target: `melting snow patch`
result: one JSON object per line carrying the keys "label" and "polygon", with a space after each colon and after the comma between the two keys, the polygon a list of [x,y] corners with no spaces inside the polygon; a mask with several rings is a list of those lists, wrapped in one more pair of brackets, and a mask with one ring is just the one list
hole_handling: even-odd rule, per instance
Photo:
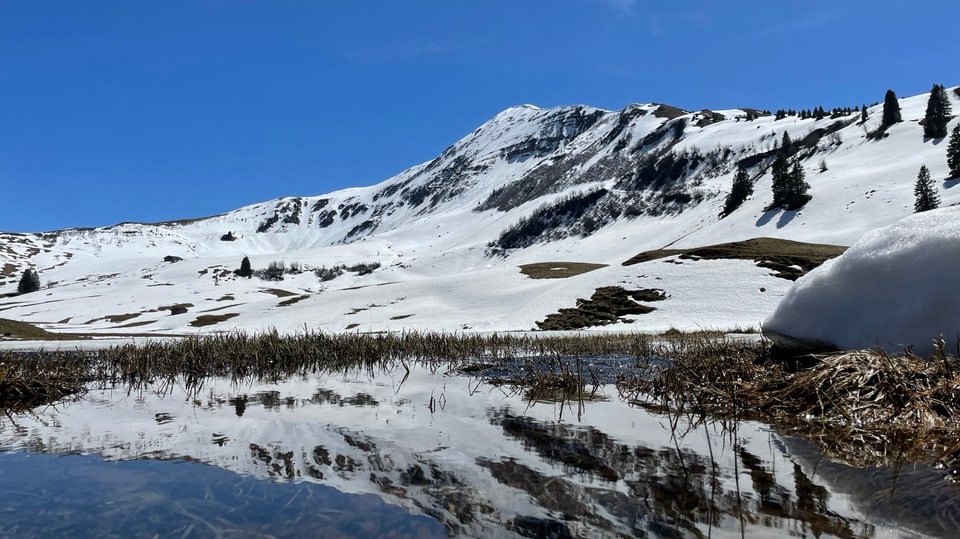
{"label": "melting snow patch", "polygon": [[828,261],[795,282],[764,325],[764,333],[779,342],[824,343],[840,349],[880,347],[892,352],[908,347],[921,356],[928,356],[933,350],[933,339],[941,334],[949,344],[960,334],[960,287],[957,282],[960,265],[960,208],[952,207],[912,215],[892,225],[867,233],[840,257]]}

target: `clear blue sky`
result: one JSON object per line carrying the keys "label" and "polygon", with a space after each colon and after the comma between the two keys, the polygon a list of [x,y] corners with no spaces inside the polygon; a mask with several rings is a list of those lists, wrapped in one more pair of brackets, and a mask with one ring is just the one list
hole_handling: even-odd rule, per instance
{"label": "clear blue sky", "polygon": [[371,185],[432,157],[504,108],[525,102],[544,107],[582,103],[615,110],[634,102],[664,102],[688,109],[748,107],[773,109],[845,106],[880,101],[888,87],[902,97],[928,91],[932,84],[958,85],[956,25],[960,18],[960,4],[941,1],[830,1],[642,2],[638,0],[344,0],[340,1],[230,0],[0,0],[0,231],[29,231],[206,216],[281,196],[322,194],[341,187]]}

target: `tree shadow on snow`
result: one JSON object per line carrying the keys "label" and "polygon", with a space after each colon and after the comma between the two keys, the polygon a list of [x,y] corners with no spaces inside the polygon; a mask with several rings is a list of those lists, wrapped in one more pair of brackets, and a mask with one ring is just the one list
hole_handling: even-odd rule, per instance
{"label": "tree shadow on snow", "polygon": [[960,183],[960,176],[956,177],[950,178],[945,179],[943,185],[944,189],[949,189]]}
{"label": "tree shadow on snow", "polygon": [[757,221],[756,224],[757,227],[762,227],[769,223],[773,218],[780,210],[780,208],[775,208],[767,210],[763,213]]}
{"label": "tree shadow on snow", "polygon": [[778,229],[782,228],[791,222],[795,217],[797,215],[797,211],[784,211],[781,215],[778,221],[777,226]]}
{"label": "tree shadow on snow", "polygon": [[795,217],[797,213],[797,210],[784,211],[780,208],[773,208],[764,212],[756,222],[754,226],[762,227],[768,224],[779,212],[780,216],[776,224],[777,229],[782,228],[791,222]]}

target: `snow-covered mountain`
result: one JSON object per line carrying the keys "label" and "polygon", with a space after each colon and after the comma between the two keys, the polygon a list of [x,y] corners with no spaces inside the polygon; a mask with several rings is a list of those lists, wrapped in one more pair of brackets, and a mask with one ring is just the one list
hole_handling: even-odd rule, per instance
{"label": "snow-covered mountain", "polygon": [[[653,313],[623,316],[636,329],[755,326],[770,313],[790,283],[750,260],[681,259],[674,255],[623,266],[636,253],[661,248],[682,249],[764,237],[849,246],[865,232],[896,221],[913,212],[913,186],[921,163],[929,168],[946,206],[960,200],[947,172],[945,140],[924,138],[921,123],[928,95],[900,99],[904,121],[887,128],[885,137],[869,137],[880,126],[882,106],[871,107],[864,123],[859,111],[816,118],[777,117],[747,109],[689,112],[661,104],[632,105],[619,112],[581,106],[544,109],[526,105],[505,110],[428,162],[411,168],[375,186],[347,189],[319,196],[290,197],[257,204],[209,218],[153,224],[129,223],[94,229],[72,229],[36,234],[0,234],[0,294],[0,316],[36,323],[56,331],[88,333],[191,333],[235,329],[381,329],[492,330],[532,329],[549,314],[568,308],[605,286],[664,291]],[[772,200],[770,165],[786,131],[804,168],[813,199],[798,211],[765,210]],[[755,193],[740,208],[723,218],[719,217],[737,167],[744,166],[755,180]],[[284,273],[282,282],[235,276],[244,255],[260,270],[277,261],[301,271]],[[21,271],[31,266],[38,270],[44,288],[31,294],[14,296]],[[314,270],[347,266],[338,277],[324,281]],[[531,278],[567,275],[576,262],[589,271],[561,278]],[[955,109],[960,106],[956,89],[948,90]],[[623,330],[623,322],[604,327]]]}

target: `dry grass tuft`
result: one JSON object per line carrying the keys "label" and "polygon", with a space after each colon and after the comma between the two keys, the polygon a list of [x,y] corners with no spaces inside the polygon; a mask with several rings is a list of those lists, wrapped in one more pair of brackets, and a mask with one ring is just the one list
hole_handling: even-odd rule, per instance
{"label": "dry grass tuft", "polygon": [[909,354],[892,356],[879,351],[861,350],[818,356],[814,366],[789,373],[782,363],[772,361],[764,348],[720,342],[705,348],[695,344],[667,357],[675,359],[665,367],[651,368],[651,376],[621,381],[619,385],[622,393],[635,400],[689,414],[708,415],[722,420],[757,419],[787,431],[798,433],[815,441],[824,453],[854,465],[887,465],[900,460],[919,462],[939,461],[960,462],[960,443],[956,442],[960,427],[960,366],[956,358],[943,355],[927,360]]}
{"label": "dry grass tuft", "polygon": [[8,414],[22,412],[37,406],[48,404],[84,392],[86,383],[91,379],[91,370],[87,361],[72,353],[56,353],[34,354],[20,354],[0,353],[0,409]]}

